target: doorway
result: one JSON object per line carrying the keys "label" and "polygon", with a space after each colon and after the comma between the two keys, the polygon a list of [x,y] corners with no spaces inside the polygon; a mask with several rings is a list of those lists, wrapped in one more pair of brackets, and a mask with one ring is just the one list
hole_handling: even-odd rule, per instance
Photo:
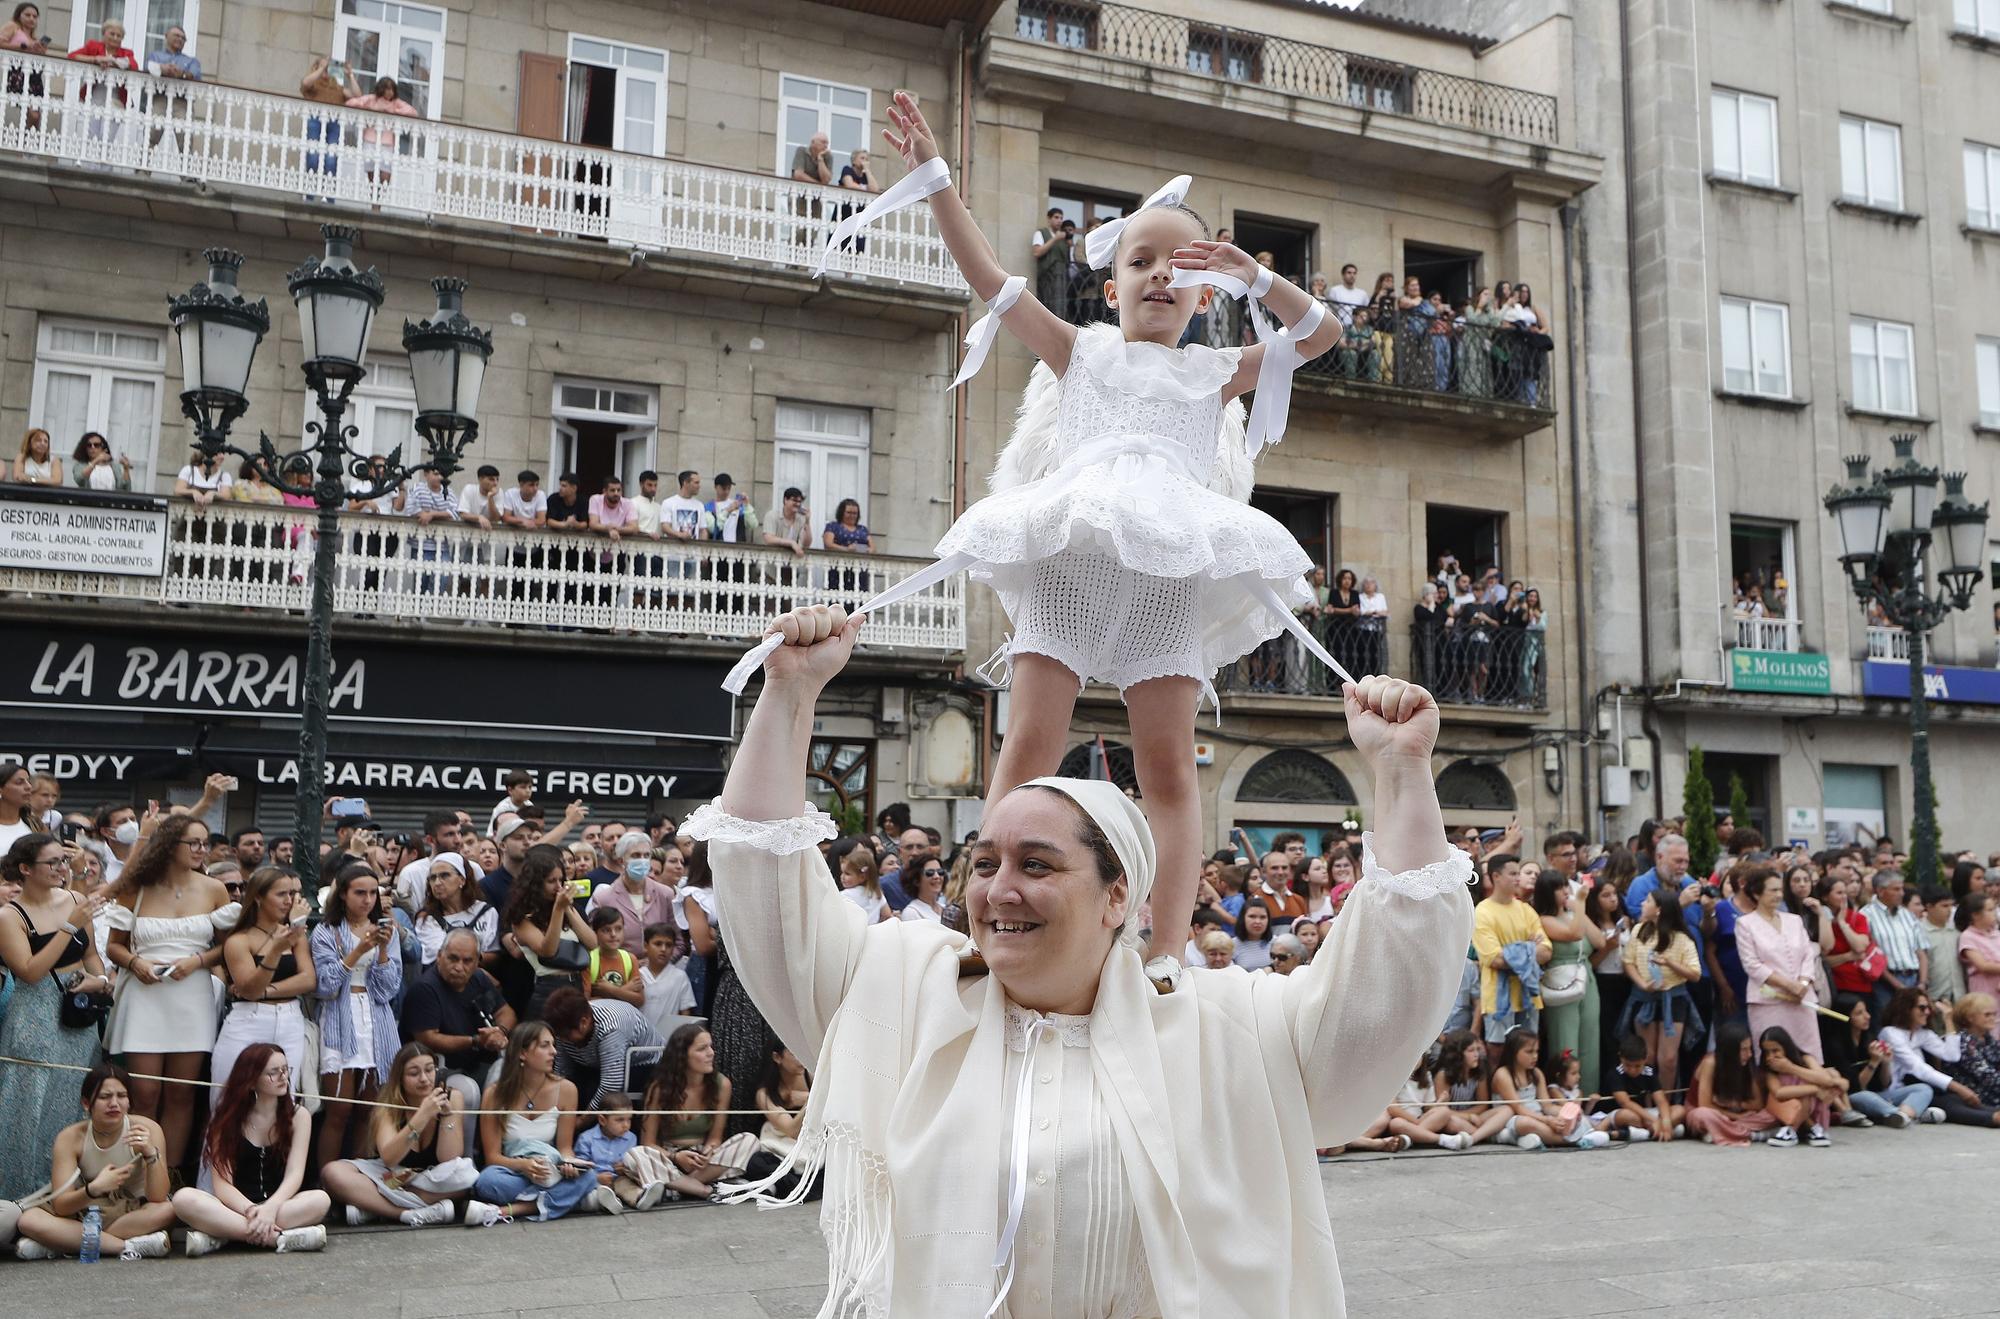
{"label": "doorway", "polygon": [[1254,256],[1263,251],[1272,253],[1274,271],[1303,289],[1307,288],[1311,271],[1314,229],[1296,222],[1239,213],[1235,215],[1234,244]]}
{"label": "doorway", "polygon": [[637,494],[639,473],[653,468],[657,460],[658,394],[642,386],[559,378],[555,384],[549,466],[551,479],[574,473],[581,498],[601,493],[605,479],[616,474],[630,493]]}
{"label": "doorway", "polygon": [[1406,242],[1404,246],[1403,277],[1416,276],[1425,295],[1441,290],[1452,307],[1471,299],[1478,285],[1480,259],[1479,253]]}
{"label": "doorway", "polygon": [[[564,141],[640,156],[661,157],[665,150],[668,54],[663,50],[571,34],[565,90]],[[577,211],[597,222],[584,226],[590,232],[635,245],[657,228],[661,190],[658,171],[599,157],[579,161],[574,168],[579,187],[574,204]]]}
{"label": "doorway", "polygon": [[1476,586],[1486,569],[1503,566],[1501,556],[1505,515],[1489,511],[1427,504],[1425,511],[1426,533],[1426,573],[1434,575],[1440,570],[1440,560],[1447,556],[1457,560],[1458,570],[1471,575]]}

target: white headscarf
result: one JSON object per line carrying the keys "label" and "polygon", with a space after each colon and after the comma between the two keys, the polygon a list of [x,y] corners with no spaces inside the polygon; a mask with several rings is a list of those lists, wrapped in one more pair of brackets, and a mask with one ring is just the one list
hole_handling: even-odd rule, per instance
{"label": "white headscarf", "polygon": [[1115,784],[1105,781],[1048,776],[1032,780],[1024,785],[1051,788],[1067,796],[1089,817],[1104,834],[1117,857],[1128,883],[1126,917],[1119,936],[1137,946],[1140,916],[1148,900],[1156,872],[1155,843],[1142,812]]}
{"label": "white headscarf", "polygon": [[453,870],[462,878],[468,874],[466,864],[462,856],[456,852],[447,851],[438,854],[431,858],[431,867],[442,863]]}

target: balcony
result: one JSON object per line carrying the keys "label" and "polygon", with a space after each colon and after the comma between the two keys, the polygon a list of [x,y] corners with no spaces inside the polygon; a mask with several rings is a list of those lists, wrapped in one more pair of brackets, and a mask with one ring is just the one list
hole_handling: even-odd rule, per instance
{"label": "balcony", "polygon": [[1867,659],[1871,661],[1882,661],[1908,664],[1910,657],[1908,632],[1899,627],[1870,624],[1866,627]]}
{"label": "balcony", "polygon": [[[1215,131],[1267,145],[1341,154],[1341,160],[1484,186],[1518,175],[1539,177],[1565,197],[1595,183],[1602,166],[1596,158],[1560,147],[1559,103],[1554,96],[1442,72],[1382,57],[1140,8],[1067,0],[1015,0],[1001,8],[981,49],[981,76],[987,85],[1028,99],[1064,101],[1069,109],[1168,123],[1178,132]],[[1328,132],[1345,140],[1330,147]]]}
{"label": "balcony", "polygon": [[[188,190],[168,187],[166,200],[186,203],[193,194],[226,189],[280,201],[389,213],[490,228],[495,236],[591,242],[693,259],[701,268],[764,268],[802,279],[814,266],[833,226],[854,204],[854,193],[780,178],[333,106],[212,83],[178,82],[9,51],[0,62],[0,159],[25,158],[127,176],[150,171],[156,200],[165,180],[182,179]],[[963,295],[963,282],[922,206],[897,213],[871,228],[862,246],[833,253],[826,270],[837,281],[867,281]]]}
{"label": "balcony", "polygon": [[[1411,631],[1411,678],[1431,691],[1443,705],[1523,712],[1543,712],[1548,708],[1545,630],[1487,626],[1478,614],[1468,627]],[[1285,634],[1266,643],[1216,675],[1217,692],[1236,697],[1268,695],[1338,698],[1338,679]],[[1340,620],[1327,624],[1319,635],[1330,653],[1357,676],[1390,670],[1387,627]]]}
{"label": "balcony", "polygon": [[1754,650],[1796,653],[1802,651],[1799,620],[1783,618],[1753,618],[1732,615],[1730,623],[1734,630],[1735,647]]}
{"label": "balcony", "polygon": [[[337,613],[415,625],[468,624],[707,640],[747,647],[782,612],[805,603],[853,606],[928,565],[928,560],[813,552],[803,559],[783,550],[703,542],[612,541],[586,533],[531,532],[440,523],[423,526],[394,516],[342,515],[334,604]],[[88,601],[302,615],[309,606],[309,574],[316,544],[316,513],[248,504],[197,505],[163,500],[167,516],[165,573],[152,577],[0,567],[0,593],[26,593]],[[870,616],[864,647],[886,657],[954,662],[965,647],[964,580],[958,577]]]}

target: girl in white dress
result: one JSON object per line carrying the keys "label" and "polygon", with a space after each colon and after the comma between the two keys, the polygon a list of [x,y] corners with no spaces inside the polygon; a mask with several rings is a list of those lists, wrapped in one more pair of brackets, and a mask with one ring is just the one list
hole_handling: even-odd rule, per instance
{"label": "girl in white dress", "polygon": [[[1230,244],[1210,242],[1204,221],[1179,202],[1187,180],[1176,180],[1127,220],[1109,223],[1089,235],[1090,266],[1114,265],[1104,298],[1119,324],[1077,328],[1042,305],[1005,271],[953,188],[915,97],[898,91],[885,135],[912,173],[834,237],[927,193],[937,228],[971,288],[992,306],[992,315],[974,330],[962,380],[978,367],[998,321],[1039,357],[1019,425],[993,476],[993,494],[967,511],[937,545],[938,563],[863,611],[962,570],[996,588],[1015,630],[998,657],[1010,663],[1014,709],[1035,712],[1011,726],[989,787],[988,807],[1024,781],[1056,770],[1067,748],[1073,706],[1084,684],[1095,679],[1118,687],[1130,713],[1136,774],[1147,813],[1168,864],[1157,879],[1154,956],[1176,952],[1195,899],[1201,815],[1190,748],[1197,711],[1216,670],[1286,629],[1331,667],[1333,661],[1291,614],[1313,600],[1304,581],[1311,559],[1284,526],[1248,505],[1254,447],[1280,435],[1292,369],[1332,347],[1342,327],[1313,299]],[[1247,293],[1288,329],[1248,349],[1177,348],[1192,316],[1209,308],[1212,286]],[[1238,397],[1255,388],[1259,397],[1245,437]]]}

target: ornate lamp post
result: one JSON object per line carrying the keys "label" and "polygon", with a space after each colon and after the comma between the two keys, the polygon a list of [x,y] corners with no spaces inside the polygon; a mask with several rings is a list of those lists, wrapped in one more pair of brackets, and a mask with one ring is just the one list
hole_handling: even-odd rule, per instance
{"label": "ornate lamp post", "polygon": [[339,513],[350,498],[372,499],[396,490],[417,474],[433,469],[449,480],[476,434],[478,394],[492,346],[490,333],[474,327],[462,312],[463,280],[434,279],[439,304],[432,319],[404,326],[404,343],[411,359],[419,415],[416,424],[430,451],[429,461],[406,466],[400,443],[388,455],[385,474],[372,475],[368,456],[351,446],[359,431],[344,421],[349,398],[364,374],[369,332],[385,295],[380,275],[356,268],[351,253],[359,231],[346,225],[321,225],[326,250],[290,273],[288,287],[299,314],[307,380],[318,401],[322,420],[306,423],[312,443],[284,453],[260,430],[254,452],[229,444],[229,430],[248,408],[246,393],[252,359],[271,322],[265,301],[249,302],[236,286],[243,257],[225,249],[208,249],[209,279],[169,301],[169,319],[179,339],[184,376],[183,411],[194,425],[198,450],[208,457],[232,454],[251,463],[273,486],[311,496],[318,515],[311,592],[294,827],[295,863],[309,894],[318,887],[331,655],[331,634]]}
{"label": "ornate lamp post", "polygon": [[[1890,623],[1905,630],[1909,649],[1911,748],[1914,796],[1911,835],[1911,863],[1920,883],[1932,883],[1939,874],[1928,741],[1928,711],[1924,670],[1927,635],[1953,612],[1970,607],[1973,590],[1983,581],[1988,505],[1972,505],[1963,494],[1965,473],[1944,474],[1944,498],[1937,498],[1938,470],[1920,464],[1913,456],[1916,434],[1901,434],[1891,439],[1898,462],[1876,478],[1869,475],[1870,460],[1863,454],[1845,459],[1850,484],[1834,486],[1823,500],[1842,538],[1841,562],[1862,605],[1878,605]],[[1944,550],[1937,593],[1929,592],[1926,561],[1935,542]]]}

